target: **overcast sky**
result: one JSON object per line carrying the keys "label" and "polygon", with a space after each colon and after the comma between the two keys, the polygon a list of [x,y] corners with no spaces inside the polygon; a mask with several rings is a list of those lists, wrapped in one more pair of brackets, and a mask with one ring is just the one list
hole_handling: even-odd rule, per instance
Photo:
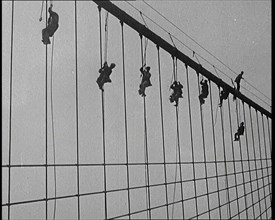
{"label": "overcast sky", "polygon": [[[146,1],[196,41],[237,73],[244,71],[244,78],[251,84],[271,99],[271,1]],[[42,1],[15,1],[13,67],[12,164],[45,164],[45,47],[41,41],[41,31],[45,26],[45,4],[43,14],[43,21],[39,22]],[[99,30],[97,4],[87,1],[79,1],[77,5],[78,21],[78,60],[79,116],[79,154],[80,163],[102,163],[102,132],[101,93],[96,83],[100,66],[99,53]],[[76,158],[75,66],[74,1],[54,1],[53,10],[59,14],[59,28],[55,34],[53,74],[53,95],[56,155],[56,163],[76,164]],[[118,19],[109,14],[108,33],[108,62],[117,64],[111,76],[112,83],[105,86],[106,163],[125,163],[125,144],[121,36],[121,27]],[[144,145],[143,100],[137,92],[141,80],[139,69],[141,65],[140,42],[139,34],[125,25],[125,55],[129,161],[144,163]],[[157,51],[153,43],[149,41],[147,51],[147,64],[151,66],[151,79],[153,86],[146,89],[149,162],[163,162],[160,111]],[[2,165],[8,164],[9,84],[10,73],[11,1],[2,1],[2,100]],[[169,102],[170,86],[173,69],[171,55],[160,49],[166,155],[167,162],[176,162],[176,129],[175,107]],[[11,185],[11,202],[45,198],[45,168],[41,168],[12,168]],[[175,39],[173,40],[177,48],[196,61],[193,51],[202,56],[229,76],[229,78],[218,72],[219,76],[229,84],[237,76],[151,9],[142,1],[129,2],[193,50],[188,49]],[[178,61],[178,79],[183,83],[183,97],[180,101],[179,108],[181,160],[188,162],[192,161],[187,90],[186,71],[183,64]],[[198,94],[197,76],[194,70],[189,69],[189,79],[195,156],[195,161],[203,161],[200,113]],[[103,181],[102,166],[80,167],[80,193],[94,192],[103,190]],[[72,195],[77,193],[76,167],[58,167],[57,172],[57,195]],[[14,219],[40,219],[45,217],[45,202],[40,202],[26,205],[12,206],[10,216]],[[93,218],[98,219],[103,217],[103,194],[81,198],[81,217],[85,219]],[[210,101],[209,96],[202,110],[205,129],[206,160],[214,161],[214,155],[212,135]],[[127,192],[108,193],[108,217],[127,213]],[[107,170],[107,189],[126,188],[126,166],[115,167],[109,166]],[[77,198],[57,200],[57,219],[77,219]],[[218,100],[218,89],[212,84],[214,116],[216,114],[215,126],[217,133],[218,159],[223,160],[220,110],[216,111]],[[131,191],[131,209],[135,211],[146,208],[145,197],[145,189]],[[130,186],[140,186],[145,184],[144,175],[144,166],[131,166],[130,171]],[[242,80],[241,92],[270,111],[270,107],[245,90],[252,91],[270,105],[271,102],[256,91],[246,82]],[[231,142],[227,102],[224,107],[225,140],[228,160],[232,159]],[[48,97],[48,163],[53,164],[53,151],[49,92]],[[150,184],[164,183],[163,166],[151,166],[150,171]],[[152,188],[152,206],[165,204],[164,186]],[[143,19],[137,11],[124,1],[112,2],[143,24]],[[153,31],[172,44],[170,36],[144,17],[146,24]],[[7,168],[3,168],[3,175],[2,204],[7,203]],[[48,197],[54,197],[53,169],[49,168]],[[234,134],[237,127],[235,104],[229,95]],[[185,203],[187,217],[195,216],[194,200]],[[185,198],[194,196],[193,182],[184,184]],[[182,166],[184,179],[192,179],[191,165]],[[175,180],[175,165],[167,167],[169,183]],[[165,217],[165,208],[152,212],[155,218]],[[215,75],[213,66],[198,58],[202,65]],[[205,194],[205,181],[198,184],[198,194]],[[206,210],[206,197],[200,200],[200,212]],[[205,175],[203,165],[196,167],[196,175]],[[180,202],[175,208],[175,217],[182,216]],[[248,123],[247,127],[248,143],[252,145],[252,135]],[[48,45],[48,70],[50,70],[50,57],[53,45]],[[209,175],[215,175],[213,164],[208,164]],[[173,185],[169,187],[169,202],[172,202]],[[180,199],[180,185],[177,185],[176,201]],[[53,214],[53,202],[49,202],[49,215]],[[8,211],[5,206],[2,210],[4,219]],[[211,207],[216,207],[216,197],[212,200]],[[147,213],[142,213],[135,218],[145,218]],[[240,158],[239,150],[236,150],[235,160]],[[244,120],[244,116],[239,110],[239,120]],[[216,191],[215,183],[211,181],[209,185]],[[213,211],[212,218],[218,217],[218,213]],[[245,138],[242,138],[242,146],[246,145]],[[219,170],[221,175],[224,171],[224,165]],[[250,115],[247,107],[245,118]],[[48,86],[50,82],[50,72],[48,72]],[[253,122],[257,116],[253,111]],[[104,25],[105,10],[102,15]],[[248,154],[244,154],[243,159],[247,159]],[[219,184],[225,184],[223,178]],[[232,165],[227,172],[232,172]],[[264,125],[267,132],[267,121]],[[251,147],[249,153],[253,157]],[[262,137],[259,142],[264,144]],[[227,213],[225,207],[223,214]],[[256,136],[255,143],[259,140]]]}

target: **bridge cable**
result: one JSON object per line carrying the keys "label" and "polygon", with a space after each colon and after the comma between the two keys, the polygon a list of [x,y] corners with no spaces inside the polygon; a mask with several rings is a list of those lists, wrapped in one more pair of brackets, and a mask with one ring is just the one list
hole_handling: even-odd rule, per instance
{"label": "bridge cable", "polygon": [[198,211],[198,207],[197,190],[195,178],[195,170],[194,149],[193,137],[192,130],[192,119],[191,110],[190,93],[189,82],[188,71],[188,67],[185,63],[186,72],[187,82],[187,88],[188,100],[189,116],[190,130],[190,134],[191,148],[192,156],[193,174],[194,191],[195,197],[195,208],[196,216],[200,215],[199,214]]}
{"label": "bridge cable", "polygon": [[161,126],[162,138],[163,156],[164,173],[165,189],[166,208],[166,210],[167,215],[166,216],[168,220],[169,220],[169,214],[168,201],[168,197],[167,180],[166,162],[165,144],[164,133],[164,122],[163,117],[164,119],[163,112],[163,108],[162,95],[161,78],[161,74],[160,59],[159,46],[157,46],[158,61],[159,79],[159,85],[160,103],[160,110]]}
{"label": "bridge cable", "polygon": [[[104,90],[101,91],[102,101],[102,137],[103,157],[103,161],[104,185],[104,203],[105,209],[104,216],[105,214],[105,219],[107,219],[107,185],[106,180],[107,182],[106,173],[106,161],[105,142],[105,126],[104,101]],[[102,7],[98,6],[99,14],[99,33],[100,35],[99,39],[100,47],[100,66],[102,69],[103,64],[102,57],[102,35],[101,16],[101,8]]]}
{"label": "bridge cable", "polygon": [[[149,173],[148,156],[148,150],[147,133],[147,128],[146,111],[146,100],[144,95],[143,97],[143,101],[144,107],[143,105],[144,117],[144,147],[145,165],[146,163],[145,170],[145,180],[147,189],[146,192],[146,204],[148,208],[147,213],[147,219],[148,217],[148,210],[149,212],[149,219],[151,219],[151,211],[150,194],[150,190],[149,177]],[[143,58],[143,46],[142,37],[143,37],[140,33],[141,47],[141,57],[142,67],[143,69],[145,64],[146,66],[146,64]]]}
{"label": "bridge cable", "polygon": [[[203,155],[204,168],[206,179],[206,186],[207,202],[207,207],[209,211],[210,209],[210,205],[209,190],[208,182],[207,177],[208,179],[207,170],[206,158],[205,143],[204,131],[203,118],[202,106],[200,103],[200,113],[201,125],[202,139]],[[199,75],[197,72],[197,81],[199,96],[200,94],[200,84]],[[208,212],[208,216],[209,220],[211,218],[210,213],[210,211]]]}
{"label": "bridge cable", "polygon": [[131,211],[130,198],[130,193],[129,186],[130,188],[129,173],[129,159],[128,142],[128,138],[127,119],[127,111],[126,100],[127,102],[126,95],[126,88],[125,69],[125,55],[124,46],[125,44],[124,39],[124,35],[123,22],[121,22],[121,27],[122,45],[122,66],[123,72],[122,70],[123,76],[123,85],[124,103],[124,112],[125,120],[124,118],[125,124],[125,138],[126,156],[126,161],[127,179],[127,194],[128,204],[129,220],[131,220],[131,214],[130,216]]}
{"label": "bridge cable", "polygon": [[12,84],[13,78],[13,47],[14,39],[13,41],[14,29],[14,0],[12,0],[11,13],[11,38],[10,42],[11,42],[10,48],[11,46],[10,59],[10,97],[9,121],[9,149],[8,153],[9,157],[8,162],[9,163],[8,170],[8,220],[10,220],[10,206],[11,188],[11,159],[12,151],[11,153],[12,147],[11,141],[12,137],[12,104],[13,86],[13,82]]}

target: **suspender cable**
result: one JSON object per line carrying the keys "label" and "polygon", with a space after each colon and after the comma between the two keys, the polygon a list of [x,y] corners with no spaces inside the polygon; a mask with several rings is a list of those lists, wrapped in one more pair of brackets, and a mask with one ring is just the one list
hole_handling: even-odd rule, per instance
{"label": "suspender cable", "polygon": [[108,44],[108,15],[109,15],[108,11],[106,11],[105,18],[105,29],[104,27],[105,32],[104,47],[104,62],[107,62]]}
{"label": "suspender cable", "polygon": [[[143,105],[144,117],[144,143],[145,161],[146,166],[145,169],[145,178],[147,190],[146,191],[146,198],[147,196],[146,202],[148,203],[149,219],[151,219],[151,211],[150,194],[150,186],[149,173],[148,156],[148,151],[147,134],[147,129],[146,112],[146,100],[144,95],[143,100],[144,107]],[[142,35],[140,35],[141,43],[141,57],[142,67],[144,66],[143,53]],[[148,212],[147,213],[148,215]]]}
{"label": "suspender cable", "polygon": [[[202,109],[202,105],[200,105],[200,113],[201,125],[202,139],[203,155],[203,159],[205,172],[206,178],[206,185],[207,201],[207,209],[210,210],[210,206],[209,192],[208,179],[207,170],[206,159],[205,142],[204,131],[203,120]],[[200,96],[200,87],[199,78],[199,74],[197,74],[198,84],[198,90]],[[211,218],[210,213],[210,211],[208,212],[208,216],[209,220]]]}
{"label": "suspender cable", "polygon": [[[47,65],[48,61],[48,46],[46,43],[45,66],[45,161],[46,164],[45,169],[45,175],[46,173],[45,179],[46,185],[45,183],[46,190],[45,188],[46,210],[45,209],[46,216],[46,220],[48,219],[48,126],[47,128],[48,122],[48,83],[47,84],[48,76],[48,69]],[[47,7],[48,9],[48,4],[47,0],[46,1],[46,17],[45,26],[47,27],[48,16]]]}
{"label": "suspender cable", "polygon": [[186,71],[187,83],[188,101],[189,114],[190,130],[191,149],[192,153],[192,160],[193,170],[193,174],[194,182],[193,180],[194,185],[195,203],[195,208],[196,216],[198,216],[198,208],[197,193],[195,177],[195,175],[194,152],[193,136],[192,131],[192,119],[191,110],[190,95],[189,86],[188,71],[188,67],[185,63]]}
{"label": "suspender cable", "polygon": [[[248,159],[248,164],[249,174],[249,178],[251,193],[253,189],[252,184],[251,170],[250,163],[250,157],[249,152],[248,141],[247,132],[245,132],[246,143],[246,147]],[[244,102],[242,102],[243,108],[243,112],[244,122],[247,128],[247,126],[245,114]],[[254,205],[252,206],[253,210],[253,218],[254,220],[256,216],[255,211],[255,207]],[[253,194],[251,194],[251,195],[252,204],[256,204],[254,202]]]}
{"label": "suspender cable", "polygon": [[[267,158],[267,153],[266,148],[267,150],[265,135],[264,122],[263,118],[263,114],[261,112],[262,120],[263,134],[264,140],[264,144],[265,148],[264,146],[265,158],[265,166],[268,178],[267,179],[268,185],[269,195],[271,195],[271,190],[270,186],[272,185],[270,185],[269,176],[268,165],[267,160],[268,156]],[[270,199],[270,203],[271,205],[271,201]],[[266,213],[267,215],[267,212]]]}
{"label": "suspender cable", "polygon": [[8,164],[9,162],[8,171],[8,220],[10,220],[10,206],[11,188],[11,169],[10,164],[11,166],[12,145],[12,103],[12,98],[13,92],[12,94],[13,86],[13,40],[14,22],[14,0],[12,0],[12,4],[11,27],[11,44],[10,63],[10,99],[9,120],[9,157]]}
{"label": "suspender cable", "polygon": [[[211,85],[211,81],[209,81],[209,87],[210,99],[211,113],[212,127],[213,141],[214,153],[215,169],[215,175],[218,176],[218,172],[217,159],[217,153],[215,137],[215,128],[213,112],[213,103],[212,96]],[[218,202],[219,208],[220,206],[221,208],[221,203],[219,187],[219,183],[218,178],[214,178],[216,179],[217,189]],[[219,212],[220,219],[222,219],[221,212],[220,208],[219,209],[218,208]]]}
{"label": "suspender cable", "polygon": [[163,159],[164,170],[165,192],[166,210],[166,216],[168,220],[169,220],[169,216],[168,201],[168,197],[167,180],[166,162],[165,144],[164,133],[164,122],[163,118],[164,118],[163,114],[163,110],[162,93],[161,78],[161,74],[160,59],[159,46],[157,46],[158,57],[158,61],[159,77],[159,85],[160,103],[160,113],[161,123],[162,141]]}
{"label": "suspender cable", "polygon": [[[106,161],[105,144],[105,125],[104,108],[104,92],[102,89],[101,93],[102,97],[102,134],[103,160],[103,165],[104,187],[104,202],[105,210],[104,214],[105,218],[103,219],[107,219],[107,187],[106,180],[107,182],[106,175]],[[100,5],[98,8],[99,12],[99,23],[100,41],[100,63],[101,69],[103,64],[102,61],[102,36],[101,19],[101,8]]]}
{"label": "suspender cable", "polygon": [[[251,134],[253,146],[254,160],[255,164],[256,176],[257,181],[256,182],[257,184],[258,200],[259,202],[260,201],[260,197],[259,186],[258,169],[257,166],[258,168],[257,163],[257,158],[255,146],[254,135],[253,128],[253,124],[251,110],[251,106],[249,106],[250,119],[251,125]],[[258,201],[259,208],[260,213],[262,213],[261,209],[261,205],[260,202],[259,203]]]}
{"label": "suspender cable", "polygon": [[[51,100],[51,107],[52,129],[53,152],[54,172],[54,191],[55,199],[57,196],[57,189],[56,166],[56,157],[55,152],[56,154],[55,137],[54,121],[53,104],[53,63],[54,45],[54,37],[53,35],[52,46],[51,64],[51,76],[50,74],[51,80],[50,88],[51,94],[50,98]],[[54,201],[54,205],[53,218],[55,220],[56,212],[56,198]]]}
{"label": "suspender cable", "polygon": [[226,151],[225,143],[224,132],[223,115],[223,106],[221,106],[220,111],[221,120],[222,134],[223,150],[223,157],[225,168],[225,182],[227,195],[226,200],[227,198],[227,216],[229,211],[229,218],[230,220],[232,216],[231,215],[230,198],[229,194],[229,190],[228,185],[229,185],[228,180],[227,168]]}
{"label": "suspender cable", "polygon": [[126,92],[126,88],[125,69],[125,61],[124,42],[124,35],[123,22],[121,22],[121,27],[122,45],[122,56],[123,80],[123,84],[124,102],[124,110],[125,134],[125,138],[126,162],[127,180],[127,191],[128,207],[129,219],[131,219],[131,214],[130,216],[131,211],[130,198],[130,193],[129,186],[130,188],[129,175],[129,159],[128,142],[128,138],[127,119],[127,105]]}
{"label": "suspender cable", "polygon": [[228,99],[228,107],[229,119],[230,131],[230,135],[232,136],[230,136],[232,151],[233,167],[234,177],[235,189],[237,205],[238,217],[240,220],[240,211],[239,196],[237,184],[237,177],[236,170],[235,153],[233,144],[233,140],[232,125],[231,113],[230,106],[230,102],[228,97],[227,101]]}
{"label": "suspender cable", "polygon": [[79,122],[78,115],[79,117],[78,104],[78,65],[77,43],[77,4],[77,0],[75,0],[75,39],[75,58],[76,72],[75,77],[76,75],[76,91],[75,89],[76,95],[76,139],[77,161],[77,192],[78,216],[78,220],[80,220],[80,196],[79,198],[80,190],[80,185],[79,166]]}
{"label": "suspender cable", "polygon": [[[270,159],[272,156],[272,148],[271,145],[272,147],[270,133],[269,123],[269,119],[266,115],[267,122],[268,134],[269,141],[270,153]],[[270,194],[271,204],[272,206],[272,189],[271,187]],[[270,166],[271,170],[271,175],[272,173],[272,166]],[[270,184],[272,185],[272,177],[270,181],[271,183]]]}
{"label": "suspender cable", "polygon": [[[261,149],[262,147],[261,146],[260,131],[259,127],[258,114],[257,110],[256,111],[257,130],[258,132],[259,151],[261,164],[260,168],[262,176],[261,178],[262,180],[263,188],[264,198],[266,198],[266,196],[264,188],[265,184],[264,183],[264,178],[263,167],[263,163]],[[267,208],[266,199],[264,199],[265,210],[267,210]],[[261,211],[260,215],[262,218],[263,213]],[[265,212],[266,214],[266,219],[268,218],[267,216],[267,212]]]}
{"label": "suspender cable", "polygon": [[[244,198],[245,206],[246,214],[246,218],[248,218],[247,197],[245,183],[244,171],[243,164],[243,159],[242,152],[241,139],[239,139],[239,149],[240,153],[241,165],[241,169],[243,182],[244,196],[245,194]],[[236,104],[237,120],[237,124],[239,127],[240,122],[239,124],[238,108],[238,99],[236,100]],[[245,132],[247,132],[246,130]]]}

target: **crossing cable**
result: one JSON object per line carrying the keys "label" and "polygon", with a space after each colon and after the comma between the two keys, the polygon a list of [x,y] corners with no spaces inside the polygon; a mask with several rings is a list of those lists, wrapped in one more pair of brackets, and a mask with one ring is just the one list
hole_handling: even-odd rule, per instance
{"label": "crossing cable", "polygon": [[168,197],[167,180],[166,162],[165,144],[164,126],[163,106],[162,95],[161,75],[160,57],[159,47],[157,44],[158,65],[159,75],[159,85],[160,103],[160,113],[161,123],[162,141],[163,161],[164,175],[165,193],[166,211],[166,218],[169,220],[169,216],[168,201]]}
{"label": "crossing cable", "polygon": [[[53,65],[54,47],[54,37],[53,35],[52,46],[51,63],[51,76],[50,74],[51,80],[50,88],[51,94],[50,98],[51,100],[51,116],[52,122],[51,120],[52,125],[52,129],[53,153],[54,172],[54,194],[56,198],[57,196],[57,183],[56,168],[55,163],[56,165],[56,154],[55,137],[54,121],[53,104]],[[53,216],[53,220],[55,220],[56,214],[56,200],[54,200],[54,207]]]}
{"label": "crossing cable", "polygon": [[235,191],[236,195],[237,207],[238,218],[240,219],[240,208],[239,199],[240,199],[238,191],[237,182],[237,176],[236,167],[235,152],[233,144],[233,140],[232,125],[232,120],[231,116],[230,103],[229,98],[227,99],[228,101],[228,110],[229,118],[230,132],[230,136],[232,152],[233,166],[234,179],[235,185]]}
{"label": "crossing cable", "polygon": [[[209,190],[208,181],[207,177],[208,177],[207,171],[207,167],[205,162],[206,160],[205,142],[204,132],[203,119],[202,109],[202,105],[200,105],[200,114],[201,124],[202,140],[203,156],[204,167],[206,179],[205,182],[206,180],[206,184],[207,200],[207,209],[210,210],[210,205]],[[200,88],[199,77],[199,73],[197,73],[197,81],[199,96],[200,94]],[[208,216],[209,220],[211,218],[210,213],[211,212],[208,212]]]}
{"label": "crossing cable", "polygon": [[[259,150],[260,158],[262,158],[261,147],[262,149],[261,145],[260,132],[259,125],[258,116],[258,112],[256,109],[256,114],[257,128],[258,134]],[[262,178],[261,176],[263,186],[265,186],[264,181],[263,165],[263,160],[261,160],[260,167],[261,172],[262,174]],[[267,209],[267,207],[266,200],[264,200],[265,209]],[[266,197],[264,187],[263,189],[264,197]],[[266,215],[266,219],[268,218]]]}
{"label": "crossing cable", "polygon": [[128,206],[129,220],[131,219],[131,214],[130,216],[131,210],[130,196],[130,192],[129,188],[130,186],[129,173],[129,159],[128,140],[128,135],[127,116],[127,103],[126,92],[126,88],[125,69],[125,55],[124,46],[125,44],[124,39],[124,35],[123,22],[119,22],[121,23],[121,27],[122,45],[122,62],[123,86],[124,104],[124,113],[125,131],[125,142],[126,158],[126,162],[127,180],[127,194]]}
{"label": "crossing cable", "polygon": [[13,87],[13,47],[14,39],[13,41],[14,29],[14,0],[12,0],[12,4],[11,9],[12,12],[11,17],[11,38],[10,42],[11,46],[10,59],[10,95],[9,93],[10,98],[9,103],[10,101],[9,112],[9,148],[8,153],[9,157],[8,162],[8,204],[8,220],[10,220],[10,207],[11,189],[11,169],[10,164],[11,166],[12,145],[12,105]]}
{"label": "crossing cable", "polygon": [[[249,106],[250,120],[251,124],[250,122],[251,126],[251,132],[252,142],[253,150],[255,161],[255,167],[257,171],[258,168],[256,167],[258,167],[256,159],[257,156],[256,155],[255,143],[254,138],[253,126],[252,115],[251,110],[251,106]],[[257,181],[256,181],[258,196],[258,201],[260,201],[259,183],[258,173],[256,170],[256,177]],[[259,209],[260,213],[262,213],[261,209],[261,205],[259,202]]]}
{"label": "crossing cable", "polygon": [[77,35],[77,0],[75,0],[75,40],[75,58],[76,72],[75,77],[76,75],[76,91],[75,89],[76,95],[76,140],[77,160],[77,196],[78,212],[78,220],[80,220],[80,196],[79,198],[80,190],[80,183],[79,164],[79,109],[78,111],[79,106],[78,95],[78,61],[77,44],[77,40],[78,42]]}
{"label": "crossing cable", "polygon": [[[153,20],[145,14],[143,14],[143,15],[156,25],[165,32],[169,34],[169,32],[160,25]],[[241,87],[248,92],[253,95],[264,103],[270,107],[270,104],[268,103],[258,96],[242,86]],[[173,35],[172,35],[174,38],[189,50],[193,52],[193,49],[192,49],[185,44],[179,39]],[[212,66],[214,65],[206,59],[202,57],[202,56],[197,53],[198,56],[206,62]],[[123,0],[137,11],[140,12],[140,10],[127,1],[125,0]],[[217,71],[218,70],[229,79],[231,79],[231,77],[229,76],[224,72],[218,68],[216,67]],[[258,89],[251,85],[251,86],[259,92],[261,93]],[[270,100],[270,98],[269,98],[262,93],[266,98]],[[233,71],[236,75],[238,75],[237,73]]]}
{"label": "crossing cable", "polygon": [[[250,157],[249,152],[248,141],[247,132],[245,132],[246,144],[246,149],[248,160],[248,164],[249,176],[250,188],[251,192],[253,190],[252,181],[251,171],[250,162]],[[247,128],[248,123],[246,123],[245,111],[244,102],[242,102],[243,110],[243,114],[244,122]],[[253,218],[254,220],[256,216],[255,211],[255,207],[254,205],[252,206],[253,210]],[[254,198],[252,193],[251,196],[252,204],[256,204],[254,202]]]}
{"label": "crossing cable", "polygon": [[[108,214],[107,211],[107,188],[106,165],[106,160],[105,141],[105,126],[104,101],[104,90],[101,91],[102,103],[101,102],[102,110],[102,139],[103,157],[103,168],[104,186],[104,208],[105,206],[104,215],[104,219],[107,219]],[[103,64],[102,57],[102,36],[101,17],[101,8],[102,7],[98,6],[99,16],[99,26],[100,38],[99,36],[100,44],[100,66],[102,69]]]}
{"label": "crossing cable", "polygon": [[[224,131],[223,110],[223,106],[221,106],[220,111],[221,121],[222,135],[223,151],[223,158],[225,162],[224,161],[225,171],[225,183],[227,195],[226,200],[227,198],[227,218],[228,216],[228,212],[229,214],[229,219],[231,219],[231,211],[230,202],[229,189],[228,187],[229,183],[227,171],[227,166],[226,151],[225,142]],[[219,94],[220,92],[220,86],[219,88]]]}
{"label": "crossing cable", "polygon": [[[265,132],[264,125],[263,114],[261,114],[262,120],[263,135],[264,139],[263,137],[264,141],[264,147],[265,145],[264,150],[265,154],[265,158],[267,158],[267,150],[266,141]],[[269,195],[271,195],[271,187],[270,189],[271,185],[269,179],[269,178],[267,179],[269,188],[268,187],[269,191]],[[267,159],[266,161],[265,159],[266,166],[264,167],[268,167]],[[269,176],[269,173],[268,168],[266,171]],[[270,203],[271,205],[271,201],[270,199]]]}
{"label": "crossing cable", "polygon": [[193,137],[192,130],[192,118],[191,111],[190,94],[189,84],[188,71],[188,66],[185,64],[186,71],[187,83],[188,102],[189,116],[190,130],[190,134],[191,148],[192,156],[193,174],[194,191],[195,197],[195,212],[197,216],[198,214],[198,208],[197,193],[195,176],[195,172],[194,149]]}
{"label": "crossing cable", "polygon": [[[215,169],[215,175],[218,177],[218,169],[217,164],[218,166],[217,159],[217,153],[215,137],[215,128],[213,112],[213,103],[212,96],[211,85],[211,81],[209,81],[209,87],[210,101],[211,113],[212,129],[212,135],[213,141],[214,153]],[[221,202],[219,188],[219,182],[218,178],[217,179],[216,177],[216,182],[218,191],[217,195],[218,197],[218,203],[219,207],[222,207],[221,206]],[[219,212],[220,219],[222,219],[221,212],[220,208],[218,210]]]}
{"label": "crossing cable", "polygon": [[[240,137],[238,141],[239,143],[239,147],[241,163],[241,168],[242,174],[243,184],[244,194],[246,195],[245,178],[244,174],[243,170],[244,171],[243,163],[243,159],[242,150],[241,141]],[[237,118],[236,116],[237,120],[237,127],[239,127],[240,123],[238,113],[238,99],[236,99],[236,106]],[[247,197],[245,196],[244,198],[246,211],[246,218],[248,218],[247,200]],[[247,132],[246,130],[245,132]]]}
{"label": "crossing cable", "polygon": [[[183,193],[182,176],[181,159],[180,141],[179,132],[179,115],[178,110],[179,106],[176,106],[176,121],[177,131],[176,156],[176,163],[177,163],[177,156],[178,156],[179,166],[180,179],[181,191],[181,200],[182,206],[183,220],[184,218],[184,210]],[[175,61],[174,57],[172,57],[173,61],[173,70],[174,80],[177,81],[177,58]],[[173,218],[174,204],[176,188],[176,184],[175,183],[174,188],[173,202],[172,211],[172,220]],[[177,164],[176,164],[175,175],[175,181],[176,183],[177,171]],[[178,155],[177,154],[178,152]]]}
{"label": "crossing cable", "polygon": [[[237,73],[228,66],[218,58],[212,54],[212,53],[202,46],[196,41],[191,37],[185,33],[185,32],[172,22],[163,15],[149,4],[144,0],[142,0],[142,1],[158,14],[172,25],[182,33],[194,42],[201,48],[217,60],[226,67],[232,72],[236,74],[237,75],[239,74]],[[249,82],[244,79],[248,84],[259,92],[269,100],[271,99],[265,95],[265,94],[260,91],[255,87],[249,83]]]}
{"label": "crossing cable", "polygon": [[[144,120],[144,144],[145,162],[146,165],[145,170],[145,180],[147,189],[146,192],[146,203],[148,203],[149,219],[151,219],[151,210],[150,193],[150,182],[149,177],[150,177],[149,173],[148,156],[148,149],[147,132],[147,128],[146,111],[146,100],[144,95],[143,98],[143,102]],[[141,47],[141,56],[142,68],[144,68],[145,62],[144,64],[143,55],[143,48],[142,37],[143,37],[140,33]],[[148,215],[148,212],[147,213]]]}

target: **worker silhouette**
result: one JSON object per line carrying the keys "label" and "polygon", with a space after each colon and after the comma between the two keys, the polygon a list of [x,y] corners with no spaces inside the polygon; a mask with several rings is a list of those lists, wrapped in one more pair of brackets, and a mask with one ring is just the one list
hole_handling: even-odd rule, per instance
{"label": "worker silhouette", "polygon": [[48,11],[50,14],[50,16],[48,20],[48,24],[47,27],[42,30],[42,41],[45,45],[50,44],[50,40],[49,37],[52,37],[58,28],[59,26],[58,21],[59,23],[59,16],[56,12],[52,11],[52,9],[53,5],[51,4],[48,10]]}
{"label": "worker silhouette", "polygon": [[241,122],[240,126],[238,128],[237,132],[235,133],[235,137],[234,141],[238,141],[241,134],[242,136],[244,133],[244,122]]}
{"label": "worker silhouette", "polygon": [[102,91],[104,91],[103,89],[103,85],[106,83],[111,83],[110,74],[111,76],[112,70],[116,65],[113,63],[110,64],[110,66],[108,66],[107,62],[108,61],[104,62],[103,67],[99,69],[99,72],[100,74],[96,81],[99,87]]}
{"label": "worker silhouette", "polygon": [[144,66],[140,68],[140,71],[142,75],[142,79],[140,84],[139,87],[138,93],[143,97],[147,96],[145,94],[145,88],[151,86],[152,86],[150,79],[151,75],[152,74],[148,71],[150,71],[150,67],[149,66],[145,67],[145,64]]}
{"label": "worker silhouette", "polygon": [[201,105],[205,103],[205,100],[203,99],[207,98],[207,97],[209,93],[207,80],[203,80],[203,78],[200,82],[201,86],[201,94],[199,96],[199,100]]}
{"label": "worker silhouette", "polygon": [[[243,77],[242,77],[244,73],[242,70],[241,73],[236,77],[234,81],[235,81],[237,86],[236,89],[239,93],[240,90],[240,82],[242,78],[243,80]],[[234,95],[233,98],[234,101],[236,99],[236,95]]]}
{"label": "worker silhouette", "polygon": [[224,99],[225,101],[227,99],[229,95],[229,91],[224,88],[223,89],[220,94],[220,100],[219,107],[221,107]]}
{"label": "worker silhouette", "polygon": [[176,103],[175,105],[177,108],[178,104],[178,100],[179,98],[183,98],[182,93],[183,93],[182,90],[183,86],[182,85],[179,81],[177,82],[178,81],[174,81],[172,85],[170,87],[173,91],[173,93],[171,94],[169,99],[171,103],[175,102]]}

